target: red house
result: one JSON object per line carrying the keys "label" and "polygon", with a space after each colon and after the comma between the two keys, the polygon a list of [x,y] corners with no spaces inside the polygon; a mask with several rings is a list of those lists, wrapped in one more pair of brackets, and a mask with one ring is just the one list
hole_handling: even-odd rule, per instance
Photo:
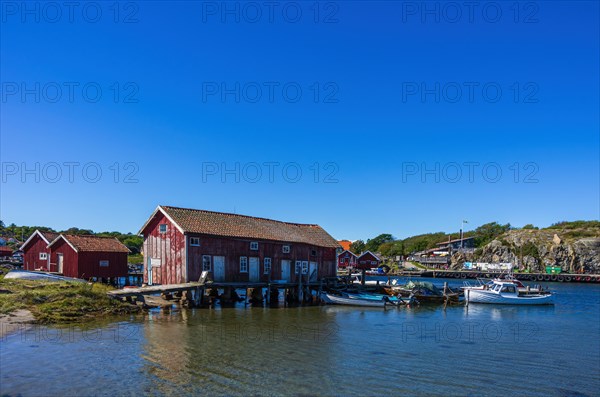
{"label": "red house", "polygon": [[377,256],[369,251],[365,251],[367,252],[362,253],[357,259],[358,266],[357,267],[361,269],[367,269],[374,268],[379,266],[381,262],[381,259]]}
{"label": "red house", "polygon": [[67,235],[61,234],[48,245],[50,249],[50,267],[66,276],[86,279],[95,278],[101,281],[108,278],[121,277],[126,277],[128,272],[127,257],[129,249],[114,237],[103,237],[84,235]]}
{"label": "red house", "polygon": [[292,223],[241,215],[166,206],[158,206],[139,232],[144,238],[143,251],[145,268],[144,281],[149,284],[170,284],[197,281],[203,270],[208,271],[211,279],[216,282],[266,282],[270,280],[282,280],[295,283],[302,275],[303,280],[316,281],[322,278],[336,275],[336,251],[339,247],[339,243],[318,225]]}
{"label": "red house", "polygon": [[11,258],[13,254],[13,249],[7,246],[0,246],[0,258]]}
{"label": "red house", "polygon": [[351,251],[346,250],[344,251],[338,255],[338,267],[343,268],[345,268],[349,266],[351,267],[355,267],[357,263],[358,256],[351,252]]}
{"label": "red house", "polygon": [[24,253],[23,258],[23,269],[32,271],[36,270],[57,272],[56,263],[53,268],[50,263],[50,250],[47,246],[60,235],[58,233],[48,232],[44,232],[37,230],[20,246]]}

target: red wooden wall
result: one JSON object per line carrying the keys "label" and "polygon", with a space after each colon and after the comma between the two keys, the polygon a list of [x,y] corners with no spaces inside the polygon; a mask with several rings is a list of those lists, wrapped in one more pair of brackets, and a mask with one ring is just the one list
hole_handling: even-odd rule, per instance
{"label": "red wooden wall", "polygon": [[47,253],[49,258],[50,254],[50,249],[47,248],[47,244],[37,233],[33,238],[27,245],[25,248],[23,258],[23,266],[25,270],[43,269],[47,271],[56,271],[56,267],[52,267],[48,268],[49,259],[43,260],[39,259],[39,254],[43,252]]}

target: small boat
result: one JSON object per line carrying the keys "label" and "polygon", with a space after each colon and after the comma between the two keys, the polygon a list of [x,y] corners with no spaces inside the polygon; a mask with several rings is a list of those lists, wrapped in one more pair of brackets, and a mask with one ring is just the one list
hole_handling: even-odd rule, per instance
{"label": "small boat", "polygon": [[364,293],[349,293],[347,292],[343,294],[346,297],[353,299],[362,299],[378,301],[386,300],[386,297],[389,301],[389,302],[397,305],[406,304],[411,304],[416,300],[412,296],[407,299],[402,299],[402,297],[396,296],[391,296],[382,294]]}
{"label": "small boat", "polygon": [[351,297],[347,295],[335,295],[324,292],[323,291],[320,295],[322,301],[327,304],[334,304],[352,306],[377,307],[396,306],[400,305],[391,301],[390,297],[382,295],[384,297],[380,300],[374,299],[367,299],[363,298]]}
{"label": "small boat", "polygon": [[482,303],[501,304],[524,305],[539,305],[554,304],[554,297],[552,293],[538,294],[519,294],[518,285],[511,281],[501,280],[493,280],[491,287],[486,286],[482,289],[477,287],[469,288],[464,288],[466,303]]}
{"label": "small boat", "polygon": [[507,281],[512,282],[517,285],[518,291],[520,295],[529,294],[541,294],[548,293],[539,285],[532,286],[524,285],[521,281],[514,278],[508,277],[503,279],[498,278],[488,281],[481,279],[477,279],[478,284],[472,285],[467,281],[464,282],[464,286],[460,288],[464,291],[467,289],[480,289],[489,288],[493,286],[493,281]]}
{"label": "small boat", "polygon": [[412,296],[421,303],[443,303],[447,300],[457,302],[460,294],[452,291],[446,293],[446,294],[432,283],[431,282],[417,281],[410,281],[404,285],[398,285],[392,281],[392,287],[384,286],[383,288],[385,292],[391,295],[396,295],[404,297],[408,297]]}
{"label": "small boat", "polygon": [[80,282],[85,283],[88,281],[82,279],[67,277],[55,274],[43,272],[30,271],[22,270],[12,270],[3,277],[6,279],[11,279],[34,280],[40,281],[59,282]]}

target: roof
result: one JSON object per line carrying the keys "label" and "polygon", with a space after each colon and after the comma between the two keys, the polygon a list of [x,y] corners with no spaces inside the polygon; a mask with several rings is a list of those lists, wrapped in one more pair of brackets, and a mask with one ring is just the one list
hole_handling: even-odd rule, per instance
{"label": "roof", "polygon": [[307,244],[315,246],[331,248],[339,248],[338,242],[322,228],[319,225],[292,223],[243,215],[166,206],[158,206],[155,211],[140,231],[141,235],[158,211],[162,212],[183,233],[191,233],[218,236],[243,238]]}
{"label": "roof", "polygon": [[5,246],[0,246],[0,251],[5,252],[10,252],[12,255],[13,249],[11,247]]}
{"label": "roof", "polygon": [[48,245],[50,246],[54,245],[58,240],[63,239],[77,252],[115,252],[130,253],[129,249],[117,239],[113,237],[104,237],[88,235],[75,235],[61,234]]}
{"label": "roof", "polygon": [[341,256],[345,254],[346,253],[348,253],[355,257],[359,257],[357,255],[352,252],[348,250],[345,250],[338,255],[339,256]]}
{"label": "roof", "polygon": [[340,244],[345,251],[349,251],[351,246],[352,242],[348,240],[341,240],[337,242]]}
{"label": "roof", "polygon": [[28,245],[29,242],[33,240],[33,239],[36,235],[38,236],[44,241],[48,244],[54,240],[59,236],[59,233],[42,231],[36,229],[28,239],[21,245],[21,249]]}
{"label": "roof", "polygon": [[381,261],[381,259],[376,255],[370,251],[365,251],[367,252],[364,252],[358,257],[359,259],[368,254],[372,255],[375,258],[379,261]]}
{"label": "roof", "polygon": [[[444,245],[456,242],[460,242],[461,240],[460,238],[456,239],[455,239],[448,241],[441,242],[436,244],[437,245]],[[473,237],[464,237],[463,236],[462,241],[464,241],[469,240],[475,238]]]}

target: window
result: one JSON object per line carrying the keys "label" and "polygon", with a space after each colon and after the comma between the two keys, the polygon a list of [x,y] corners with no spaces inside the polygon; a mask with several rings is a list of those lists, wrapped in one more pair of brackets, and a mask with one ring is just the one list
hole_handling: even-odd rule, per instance
{"label": "window", "polygon": [[282,252],[285,253],[290,253],[290,245],[283,245],[282,248]]}
{"label": "window", "polygon": [[270,274],[271,270],[271,258],[264,258],[264,274]]}
{"label": "window", "polygon": [[250,245],[250,250],[258,250],[258,242],[251,242]]}
{"label": "window", "polygon": [[312,251],[311,249],[311,256],[317,256],[317,250],[313,249]]}
{"label": "window", "polygon": [[202,258],[202,267],[203,271],[211,271],[211,256],[209,255],[203,255]]}
{"label": "window", "polygon": [[108,267],[109,265],[109,261],[107,260],[103,260],[99,261],[99,266],[102,267]]}
{"label": "window", "polygon": [[308,274],[308,261],[302,261],[302,274]]}
{"label": "window", "polygon": [[167,232],[167,224],[160,224],[159,227],[159,233],[161,233],[162,234]]}
{"label": "window", "polygon": [[47,253],[43,252],[40,252],[39,255],[39,259],[42,260],[47,260]]}
{"label": "window", "polygon": [[191,237],[190,240],[190,246],[200,246],[200,238],[196,237]]}
{"label": "window", "polygon": [[296,261],[295,264],[295,274],[299,274],[300,273],[301,265],[302,267],[302,262],[300,261]]}
{"label": "window", "polygon": [[371,265],[377,265],[377,261],[371,261]]}
{"label": "window", "polygon": [[244,256],[243,256],[241,257],[240,258],[240,273],[247,273],[248,271],[248,258]]}

